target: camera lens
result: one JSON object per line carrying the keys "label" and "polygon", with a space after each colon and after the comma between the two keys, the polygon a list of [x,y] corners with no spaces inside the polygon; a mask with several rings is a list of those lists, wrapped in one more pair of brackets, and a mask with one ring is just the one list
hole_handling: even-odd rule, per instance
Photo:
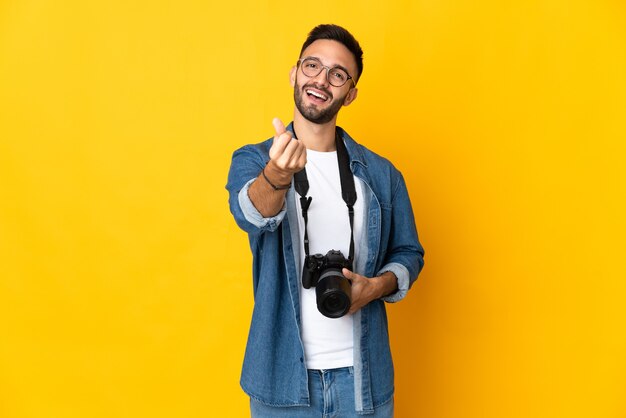
{"label": "camera lens", "polygon": [[350,294],[350,283],[341,273],[339,269],[329,269],[323,272],[316,287],[316,295],[318,310],[324,315],[330,318],[339,318],[347,313],[351,305]]}
{"label": "camera lens", "polygon": [[325,310],[333,312],[340,311],[344,309],[346,300],[341,296],[342,294],[335,293],[331,293],[325,295],[323,303]]}

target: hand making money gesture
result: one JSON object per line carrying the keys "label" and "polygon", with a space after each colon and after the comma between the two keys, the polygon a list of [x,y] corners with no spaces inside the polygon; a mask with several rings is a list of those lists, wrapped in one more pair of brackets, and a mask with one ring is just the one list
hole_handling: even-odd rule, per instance
{"label": "hand making money gesture", "polygon": [[296,140],[290,132],[286,131],[285,127],[280,119],[274,117],[273,122],[275,134],[269,153],[270,160],[259,175],[259,181],[255,181],[249,189],[248,194],[253,204],[262,216],[267,217],[276,215],[283,207],[286,192],[290,185],[294,174],[303,169],[306,163],[306,148],[302,141]]}
{"label": "hand making money gesture", "polygon": [[302,141],[294,139],[292,133],[286,130],[282,121],[278,118],[274,118],[272,122],[275,130],[275,134],[272,146],[269,151],[270,162],[268,164],[268,169],[272,170],[272,174],[279,176],[276,180],[283,184],[290,182],[293,174],[303,169],[306,163],[306,148]]}

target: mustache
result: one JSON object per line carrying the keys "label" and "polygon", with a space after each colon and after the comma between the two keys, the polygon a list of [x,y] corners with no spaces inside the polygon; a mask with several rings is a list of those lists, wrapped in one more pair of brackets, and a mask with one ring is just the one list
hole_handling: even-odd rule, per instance
{"label": "mustache", "polygon": [[322,92],[331,100],[334,98],[331,92],[327,89],[321,86],[316,83],[309,83],[305,85],[304,85],[302,89],[304,91],[308,88],[314,88]]}

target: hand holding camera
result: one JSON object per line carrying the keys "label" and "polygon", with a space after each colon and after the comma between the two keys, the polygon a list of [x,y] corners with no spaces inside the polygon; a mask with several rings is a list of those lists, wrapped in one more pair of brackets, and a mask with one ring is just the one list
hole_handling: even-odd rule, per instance
{"label": "hand holding camera", "polygon": [[348,313],[353,314],[371,301],[387,296],[397,291],[398,287],[398,283],[395,274],[389,271],[383,273],[379,276],[369,278],[353,272],[346,268],[342,270],[343,275],[348,279],[351,285],[351,305]]}
{"label": "hand holding camera", "polygon": [[316,298],[318,309],[322,314],[330,318],[338,318],[346,314],[353,314],[367,304],[372,301],[393,293],[397,290],[397,277],[391,272],[385,272],[379,276],[370,278],[352,272],[349,260],[345,259],[341,251],[331,250],[325,255],[316,254],[306,257],[302,275],[303,288],[316,287]]}

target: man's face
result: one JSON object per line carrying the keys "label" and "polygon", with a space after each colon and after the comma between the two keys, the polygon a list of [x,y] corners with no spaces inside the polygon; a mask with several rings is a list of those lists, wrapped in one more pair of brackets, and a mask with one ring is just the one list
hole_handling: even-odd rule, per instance
{"label": "man's face", "polygon": [[[299,66],[293,68],[291,72],[291,82],[294,89],[294,100],[297,109],[303,117],[313,123],[324,124],[334,119],[342,105],[348,105],[356,98],[357,90],[354,86],[352,80],[348,80],[343,86],[339,87],[332,86],[327,80],[327,70],[323,69],[316,77],[307,77]],[[332,40],[317,40],[304,50],[301,58],[315,57],[324,65],[331,68],[338,66],[344,69],[354,78],[357,74],[357,68],[354,56],[343,44]]]}

